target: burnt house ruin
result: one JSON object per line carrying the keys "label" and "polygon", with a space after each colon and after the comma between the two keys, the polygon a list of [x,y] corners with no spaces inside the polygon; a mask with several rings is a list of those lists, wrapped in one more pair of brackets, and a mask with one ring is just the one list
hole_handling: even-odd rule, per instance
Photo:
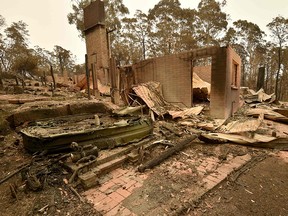
{"label": "burnt house ruin", "polygon": [[229,45],[224,47],[208,47],[189,51],[145,60],[124,68],[116,68],[116,65],[109,51],[109,39],[104,22],[105,18],[104,3],[98,0],[88,5],[84,10],[84,16],[86,45],[88,61],[87,65],[93,77],[93,87],[95,96],[99,90],[97,88],[99,82],[104,85],[109,85],[112,99],[112,101],[117,103],[119,95],[123,95],[123,92],[128,91],[134,85],[151,81],[155,81],[161,83],[161,91],[165,100],[169,103],[188,108],[193,106],[193,73],[197,71],[197,73],[201,78],[201,72],[204,67],[194,67],[194,63],[199,59],[210,58],[210,66],[206,66],[205,73],[209,72],[209,79],[211,86],[210,99],[210,113],[211,117],[225,119],[235,113],[239,107],[240,84],[241,70],[241,59],[237,54]]}

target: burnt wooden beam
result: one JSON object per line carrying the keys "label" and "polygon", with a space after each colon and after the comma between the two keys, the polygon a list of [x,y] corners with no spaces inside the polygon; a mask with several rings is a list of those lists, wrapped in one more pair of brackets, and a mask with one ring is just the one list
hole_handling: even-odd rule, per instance
{"label": "burnt wooden beam", "polygon": [[153,168],[155,166],[159,164],[174,154],[182,150],[190,144],[191,144],[191,142],[197,138],[197,135],[191,135],[183,140],[178,144],[173,147],[166,150],[160,155],[156,158],[154,158],[142,165],[138,167],[138,171],[140,172],[144,172],[147,169]]}
{"label": "burnt wooden beam", "polygon": [[9,179],[16,175],[16,174],[20,172],[24,169],[30,165],[30,162],[29,164],[25,164],[21,166],[21,167],[7,175],[7,176],[0,180],[0,185],[5,182]]}

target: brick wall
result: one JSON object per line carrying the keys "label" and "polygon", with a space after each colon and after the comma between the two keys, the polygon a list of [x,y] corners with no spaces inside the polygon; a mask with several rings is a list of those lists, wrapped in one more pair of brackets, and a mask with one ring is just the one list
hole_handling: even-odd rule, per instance
{"label": "brick wall", "polygon": [[226,105],[225,107],[227,95],[226,88],[227,77],[226,76],[226,65],[227,57],[226,48],[219,48],[217,51],[216,55],[212,56],[212,62],[211,81],[211,85],[210,106],[210,112],[211,116],[218,118],[225,118],[226,114]]}
{"label": "brick wall", "polygon": [[207,65],[209,66],[199,66],[193,67],[193,73],[196,73],[202,80],[211,84],[211,72],[212,68],[211,65]]}
{"label": "brick wall", "polygon": [[162,83],[162,92],[164,97],[167,102],[171,103],[176,104],[182,107],[191,107],[192,103],[192,99],[191,60],[187,59],[188,53],[184,54],[178,54],[161,57],[155,58],[151,60],[142,61],[134,66],[134,71],[136,74],[136,82],[139,83],[147,82],[153,80]]}
{"label": "brick wall", "polygon": [[91,69],[91,63],[95,63],[95,68],[97,71],[97,76],[101,83],[106,84],[110,82],[109,79],[107,69],[108,71],[109,65],[109,59],[106,29],[104,25],[98,25],[90,29],[85,32],[86,48],[86,50],[88,58],[88,66],[90,71]]}
{"label": "brick wall", "polygon": [[[229,47],[223,47],[219,48],[217,54],[212,57],[212,65],[211,84],[210,107],[210,115],[216,118],[227,118],[237,111],[239,107],[240,86],[241,68],[241,60],[239,56],[234,52],[232,48],[228,46]],[[238,64],[237,71],[237,85],[232,87],[231,83],[232,83],[233,64]]]}
{"label": "brick wall", "polygon": [[[192,85],[192,60],[199,58],[212,57],[211,76],[210,114],[213,118],[227,118],[237,110],[239,106],[239,99],[241,63],[240,57],[234,52],[232,48],[228,46],[229,47],[213,47],[201,49],[183,53],[160,57],[142,61],[132,66],[133,73],[135,78],[134,83],[136,84],[151,81],[159,81],[162,85],[162,92],[166,101],[184,107],[191,107],[193,102]],[[232,83],[233,64],[237,64],[237,85],[232,87],[231,83]],[[209,66],[204,70],[209,69]]]}
{"label": "brick wall", "polygon": [[[227,118],[237,110],[239,105],[239,100],[241,64],[240,57],[229,47],[211,47],[194,50],[188,52],[161,57],[155,58],[137,63],[132,66],[133,80],[134,84],[151,81],[159,81],[162,85],[162,93],[167,102],[177,104],[183,107],[192,107],[193,97],[192,91],[193,87],[192,76],[193,70],[197,71],[197,68],[192,69],[192,63],[195,59],[208,57],[212,57],[211,76],[211,82],[207,76],[204,80],[211,83],[210,106],[210,113],[212,117],[219,118]],[[110,83],[110,77],[108,72],[109,68],[109,59],[107,35],[105,26],[99,23],[93,27],[89,25],[91,18],[89,12],[85,14],[87,26],[85,33],[87,54],[88,58],[88,66],[91,71],[91,62],[95,65],[94,71],[97,73],[97,77],[103,85]],[[99,4],[98,9],[104,13],[104,6],[101,1],[97,1]],[[237,65],[237,80],[233,83],[232,79],[235,81],[235,67],[232,65]],[[130,80],[126,79],[126,85],[130,86]],[[201,78],[201,73],[198,74]]]}
{"label": "brick wall", "polygon": [[[227,71],[227,76],[229,76],[229,81],[230,83],[227,83],[227,86],[228,98],[227,102],[226,107],[230,107],[229,114],[233,114],[234,113],[238,110],[240,102],[240,93],[241,73],[241,59],[235,51],[230,47],[228,47],[227,50],[227,66],[228,64]],[[232,79],[233,78],[232,73],[234,73],[235,67],[232,66],[235,64],[237,64],[237,74],[236,72],[237,77],[236,80],[237,78],[236,86],[232,86],[231,84],[233,82]]]}

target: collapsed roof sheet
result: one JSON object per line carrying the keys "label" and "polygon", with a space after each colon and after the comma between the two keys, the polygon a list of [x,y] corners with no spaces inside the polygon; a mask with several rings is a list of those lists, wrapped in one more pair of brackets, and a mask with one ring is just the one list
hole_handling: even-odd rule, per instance
{"label": "collapsed roof sheet", "polygon": [[159,89],[160,83],[156,82],[149,82],[141,84],[140,84],[132,88],[137,95],[138,96],[146,103],[149,108],[157,114],[157,115],[162,116],[168,113],[166,108],[164,108],[168,106],[168,103],[166,102],[161,94]]}

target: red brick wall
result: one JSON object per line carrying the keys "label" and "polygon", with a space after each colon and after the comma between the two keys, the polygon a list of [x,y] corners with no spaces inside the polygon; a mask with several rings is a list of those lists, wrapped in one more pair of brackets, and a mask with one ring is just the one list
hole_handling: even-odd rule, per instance
{"label": "red brick wall", "polygon": [[207,65],[209,66],[199,66],[193,67],[193,73],[196,73],[202,80],[211,84],[211,72],[212,68],[211,65]]}
{"label": "red brick wall", "polygon": [[227,80],[226,73],[226,69],[227,57],[226,48],[219,48],[217,51],[216,55],[212,56],[212,63],[211,84],[210,105],[210,115],[216,118],[225,118],[227,110],[226,109],[226,101],[227,97],[226,86]]}
{"label": "red brick wall", "polygon": [[[219,118],[227,118],[237,111],[239,107],[240,86],[241,68],[241,59],[237,54],[230,46],[226,47],[220,47],[216,55],[212,57],[212,72],[211,77],[210,114],[212,117]],[[238,71],[237,76],[238,74],[237,84],[236,88],[231,85],[232,80],[233,64],[236,62],[238,65]]]}
{"label": "red brick wall", "polygon": [[[105,26],[101,25],[98,25],[90,29],[85,32],[86,48],[87,55],[88,57],[88,66],[91,71],[91,63],[94,63],[96,58],[95,69],[96,67],[98,78],[103,84],[109,83],[107,72],[107,70],[109,67],[109,58],[107,40],[106,34],[106,30]],[[94,53],[96,53],[96,57],[95,57]]]}
{"label": "red brick wall", "polygon": [[[191,66],[192,59],[208,57],[212,57],[211,76],[210,112],[210,115],[215,118],[227,118],[237,110],[239,106],[239,101],[241,62],[240,57],[229,47],[215,47],[192,51],[184,53],[155,58],[143,61],[133,65],[133,69],[135,76],[135,84],[151,81],[157,81],[161,83],[163,95],[166,101],[172,103],[191,108],[193,99],[192,89],[193,89],[191,77],[192,77]],[[231,86],[231,82],[233,69],[233,62],[238,63],[238,73],[237,88]]]}
{"label": "red brick wall", "polygon": [[164,97],[167,102],[171,103],[176,104],[183,107],[191,107],[192,103],[191,63],[191,61],[183,57],[188,57],[188,54],[178,54],[155,58],[151,60],[142,61],[134,66],[134,71],[135,69],[137,83],[141,83],[151,81],[151,80],[159,82],[162,84],[162,92]]}
{"label": "red brick wall", "polygon": [[[228,64],[227,71],[227,76],[229,76],[229,83],[227,83],[227,92],[231,93],[229,95],[228,93],[228,98],[226,106],[229,107],[230,107],[229,114],[233,114],[234,113],[238,110],[240,101],[240,93],[241,73],[241,60],[237,53],[230,47],[228,47],[227,50],[227,66]],[[237,81],[236,86],[233,86],[231,85],[233,76],[232,75],[234,68],[233,69],[233,64],[237,64]]]}

